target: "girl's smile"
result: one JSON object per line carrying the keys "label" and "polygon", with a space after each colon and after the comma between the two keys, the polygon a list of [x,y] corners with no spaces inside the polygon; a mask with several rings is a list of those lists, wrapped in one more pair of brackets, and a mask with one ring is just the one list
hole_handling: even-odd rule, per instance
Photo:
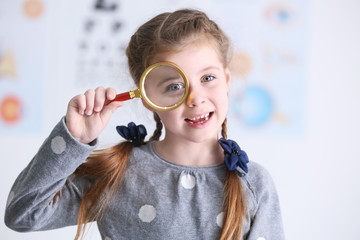
{"label": "girl's smile", "polygon": [[205,127],[207,126],[211,117],[213,113],[214,112],[207,112],[209,113],[198,115],[193,117],[185,118],[185,122],[191,126],[196,128],[200,128]]}

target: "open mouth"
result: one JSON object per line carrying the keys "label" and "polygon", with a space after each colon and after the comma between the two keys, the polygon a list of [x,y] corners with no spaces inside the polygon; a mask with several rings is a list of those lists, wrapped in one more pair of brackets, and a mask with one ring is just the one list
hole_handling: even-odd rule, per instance
{"label": "open mouth", "polygon": [[199,125],[204,123],[210,119],[208,118],[212,118],[211,117],[213,113],[214,112],[209,112],[209,113],[199,116],[191,118],[186,118],[185,121],[192,124],[197,124]]}

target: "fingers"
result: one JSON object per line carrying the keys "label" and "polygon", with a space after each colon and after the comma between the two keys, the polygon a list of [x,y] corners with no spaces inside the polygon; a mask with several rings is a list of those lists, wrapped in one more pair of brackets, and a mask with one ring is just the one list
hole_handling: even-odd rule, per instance
{"label": "fingers", "polygon": [[103,87],[99,87],[95,89],[95,93],[94,106],[94,111],[96,112],[100,112],[102,109],[104,105],[105,97],[105,93],[106,95],[105,89]]}
{"label": "fingers", "polygon": [[84,93],[86,101],[86,105],[85,112],[86,115],[91,115],[93,113],[94,107],[95,95],[95,91],[91,89],[88,90]]}
{"label": "fingers", "polygon": [[[79,112],[82,112],[89,116],[93,114],[95,111],[95,113],[99,113],[105,109],[104,105],[106,100],[112,100],[116,97],[116,93],[115,89],[111,88],[106,89],[102,87],[99,87],[94,90],[90,89],[85,92],[82,97],[79,97],[79,102],[81,98],[81,102],[82,106],[79,106]],[[116,102],[118,103],[113,103],[106,106],[107,110],[110,110],[111,112],[115,111],[118,107],[122,106],[122,102]],[[82,98],[86,99],[84,101]]]}
{"label": "fingers", "polygon": [[97,137],[106,126],[112,115],[118,107],[122,106],[122,102],[115,101],[107,105],[104,105],[106,99],[114,99],[116,95],[115,90],[110,88],[105,90],[103,87],[99,87],[94,90],[90,89],[83,94],[78,95],[72,98],[69,102],[65,120],[68,128],[72,136],[73,136],[81,142],[86,143],[90,142]]}
{"label": "fingers", "polygon": [[116,97],[116,93],[115,89],[111,88],[107,88],[109,89],[106,89],[106,96],[107,100],[112,100]]}
{"label": "fingers", "polygon": [[86,99],[84,94],[81,94],[76,96],[71,99],[68,105],[68,110],[76,111],[77,112],[82,115],[85,113],[86,105]]}

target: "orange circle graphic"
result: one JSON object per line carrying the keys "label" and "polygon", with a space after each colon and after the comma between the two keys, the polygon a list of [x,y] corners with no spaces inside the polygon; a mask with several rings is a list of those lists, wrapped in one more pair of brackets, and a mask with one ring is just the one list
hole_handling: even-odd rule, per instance
{"label": "orange circle graphic", "polygon": [[24,9],[25,15],[30,18],[36,18],[42,15],[44,7],[42,2],[38,0],[27,0],[26,2],[25,0],[24,7],[23,5]]}
{"label": "orange circle graphic", "polygon": [[9,97],[5,97],[0,104],[0,115],[3,120],[7,123],[14,123],[18,121],[21,117],[21,104],[20,100],[16,97],[12,96],[7,96]]}
{"label": "orange circle graphic", "polygon": [[251,62],[250,58],[247,54],[240,52],[236,52],[233,57],[230,63],[230,69],[233,75],[239,77],[245,77],[250,73],[252,65]]}

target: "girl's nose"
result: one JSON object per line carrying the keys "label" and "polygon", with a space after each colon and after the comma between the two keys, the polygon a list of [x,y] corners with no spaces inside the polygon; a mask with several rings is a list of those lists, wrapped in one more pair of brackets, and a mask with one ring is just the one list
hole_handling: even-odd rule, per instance
{"label": "girl's nose", "polygon": [[192,89],[190,89],[188,96],[186,100],[186,105],[189,107],[191,107],[200,106],[198,105],[204,102],[203,98],[199,92],[196,92]]}

